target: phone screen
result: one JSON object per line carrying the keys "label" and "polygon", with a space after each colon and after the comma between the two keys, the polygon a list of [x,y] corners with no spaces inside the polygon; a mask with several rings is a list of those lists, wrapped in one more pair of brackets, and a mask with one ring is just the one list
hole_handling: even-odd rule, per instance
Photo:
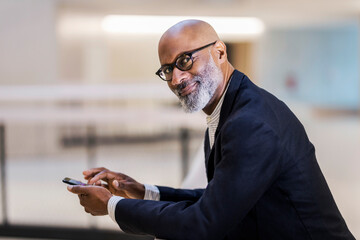
{"label": "phone screen", "polygon": [[81,185],[83,186],[88,185],[80,181],[74,179],[68,178],[70,177],[65,177],[62,181],[67,184],[72,185]]}

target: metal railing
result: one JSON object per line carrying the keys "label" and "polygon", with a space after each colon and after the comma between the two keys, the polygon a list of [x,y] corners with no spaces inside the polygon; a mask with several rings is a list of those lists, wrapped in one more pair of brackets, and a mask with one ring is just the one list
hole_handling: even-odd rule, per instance
{"label": "metal railing", "polygon": [[[142,240],[154,239],[148,236],[129,235],[118,231],[99,229],[92,226],[88,228],[51,227],[47,226],[29,225],[10,224],[8,220],[7,207],[7,193],[6,160],[6,146],[5,125],[0,123],[0,165],[1,195],[2,223],[0,225],[0,236],[29,238],[64,239],[107,239]],[[179,140],[181,147],[181,155],[182,177],[184,178],[188,170],[189,160],[189,142],[191,137],[202,137],[202,133],[196,133],[191,136],[189,129],[181,128],[178,134],[162,134],[144,138],[138,136],[127,139],[124,137],[115,137],[112,140],[103,136],[97,136],[95,126],[87,126],[86,137],[74,138],[68,137],[62,139],[62,144],[66,147],[76,146],[77,147],[81,146],[86,148],[87,156],[87,163],[88,167],[93,167],[96,163],[96,148],[101,145],[116,144],[123,142],[138,143],[158,141]]]}

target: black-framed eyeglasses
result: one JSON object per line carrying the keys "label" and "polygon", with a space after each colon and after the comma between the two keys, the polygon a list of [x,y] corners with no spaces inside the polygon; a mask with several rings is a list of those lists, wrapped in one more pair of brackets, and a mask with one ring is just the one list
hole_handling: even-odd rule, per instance
{"label": "black-framed eyeglasses", "polygon": [[196,49],[189,52],[186,52],[180,55],[173,63],[164,65],[155,73],[163,80],[166,81],[171,81],[174,67],[175,67],[182,71],[186,71],[191,69],[193,64],[193,60],[192,55],[197,52],[210,46],[216,43],[218,41],[216,41]]}

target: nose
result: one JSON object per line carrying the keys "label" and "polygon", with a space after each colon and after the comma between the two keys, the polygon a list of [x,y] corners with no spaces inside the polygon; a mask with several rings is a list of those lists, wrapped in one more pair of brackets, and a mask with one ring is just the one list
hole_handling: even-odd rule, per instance
{"label": "nose", "polygon": [[173,85],[177,85],[183,82],[186,77],[186,72],[184,71],[182,71],[175,67],[173,70],[172,74],[172,78],[171,83]]}

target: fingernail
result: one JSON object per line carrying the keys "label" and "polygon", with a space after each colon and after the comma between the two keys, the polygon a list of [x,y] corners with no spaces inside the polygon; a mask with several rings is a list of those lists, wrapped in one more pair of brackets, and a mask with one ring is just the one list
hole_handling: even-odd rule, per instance
{"label": "fingernail", "polygon": [[72,190],[73,186],[67,186],[68,191],[69,190]]}
{"label": "fingernail", "polygon": [[118,187],[119,186],[119,182],[116,180],[114,180],[113,183],[114,187]]}

